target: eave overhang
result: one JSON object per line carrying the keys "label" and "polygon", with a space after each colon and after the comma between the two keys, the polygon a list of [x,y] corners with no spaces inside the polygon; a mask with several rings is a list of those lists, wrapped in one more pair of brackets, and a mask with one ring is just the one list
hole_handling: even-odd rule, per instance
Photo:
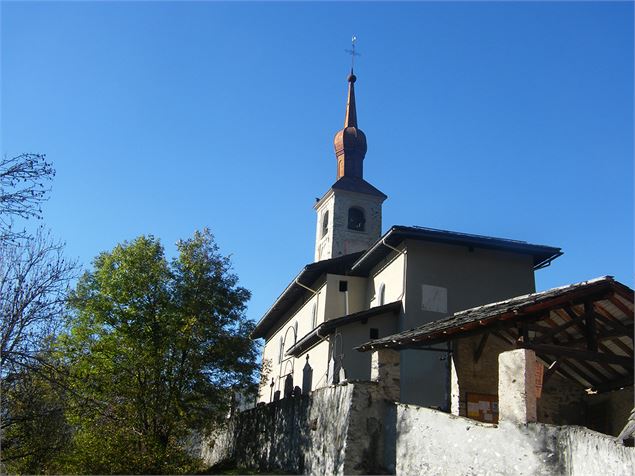
{"label": "eave overhang", "polygon": [[297,357],[317,344],[326,337],[334,332],[337,328],[354,323],[366,320],[380,315],[391,314],[398,314],[402,308],[402,301],[396,301],[384,305],[371,308],[367,310],[328,320],[322,323],[301,339],[285,353],[285,355]]}
{"label": "eave overhang", "polygon": [[326,273],[339,274],[343,275],[347,274],[351,264],[358,259],[362,252],[358,252],[327,260],[323,260],[306,265],[298,275],[289,284],[269,309],[258,322],[251,334],[252,339],[264,338],[270,330],[284,313],[288,311],[299,299],[309,292],[305,287],[311,287],[316,280],[322,275]]}

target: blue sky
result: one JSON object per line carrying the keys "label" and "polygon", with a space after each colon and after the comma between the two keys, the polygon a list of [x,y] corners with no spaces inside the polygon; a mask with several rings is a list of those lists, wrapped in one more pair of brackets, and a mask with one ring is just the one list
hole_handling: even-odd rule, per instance
{"label": "blue sky", "polygon": [[332,139],[343,123],[351,36],[357,34],[360,56],[356,63],[359,124],[369,138],[364,177],[390,197],[384,204],[384,231],[394,224],[415,225],[503,237],[562,247],[565,254],[536,275],[538,290],[609,274],[633,287],[633,4],[628,2],[478,3],[154,3],[146,2],[1,3],[2,154],[10,156],[25,152],[45,153],[57,169],[51,198],[45,208],[46,224],[67,243],[67,252],[88,266],[96,254],[141,234],[155,234],[172,255],[176,241],[207,225],[214,232],[223,252],[231,255],[242,284],[254,292],[247,315],[257,320],[305,263],[312,262],[315,230],[314,201],[334,182],[336,170]]}

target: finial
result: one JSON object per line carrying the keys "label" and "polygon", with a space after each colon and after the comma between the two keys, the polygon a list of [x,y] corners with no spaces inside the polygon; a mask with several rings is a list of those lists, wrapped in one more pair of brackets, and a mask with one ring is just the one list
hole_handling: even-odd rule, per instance
{"label": "finial", "polygon": [[358,38],[354,35],[353,34],[351,41],[351,49],[346,49],[345,51],[351,55],[351,73],[349,77],[349,81],[354,82],[355,80],[355,75],[353,74],[354,66],[354,60],[355,56],[361,56],[361,54],[356,52],[355,50],[355,46],[357,39]]}

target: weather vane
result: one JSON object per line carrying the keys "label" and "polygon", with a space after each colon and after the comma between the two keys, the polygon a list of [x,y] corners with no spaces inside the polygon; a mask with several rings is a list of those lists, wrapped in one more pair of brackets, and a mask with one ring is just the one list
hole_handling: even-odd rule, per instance
{"label": "weather vane", "polygon": [[351,40],[352,45],[351,49],[345,49],[346,52],[351,55],[351,70],[353,70],[354,66],[354,60],[355,56],[361,56],[361,54],[356,52],[355,49],[355,45],[357,40],[357,36],[353,36]]}

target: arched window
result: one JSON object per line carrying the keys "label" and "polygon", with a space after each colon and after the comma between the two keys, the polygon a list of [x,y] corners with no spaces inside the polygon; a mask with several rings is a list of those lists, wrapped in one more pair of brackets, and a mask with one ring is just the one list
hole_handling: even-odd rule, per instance
{"label": "arched window", "polygon": [[313,328],[317,327],[317,305],[315,302],[312,306],[312,328],[315,329]]}
{"label": "arched window", "polygon": [[365,231],[365,219],[364,212],[362,209],[355,207],[350,207],[348,213],[348,229],[359,231]]}
{"label": "arched window", "polygon": [[329,210],[325,211],[322,217],[322,228],[321,237],[323,237],[327,234],[328,230],[329,220]]}
{"label": "arched window", "polygon": [[378,290],[377,297],[378,306],[381,306],[385,304],[385,284],[381,283]]}
{"label": "arched window", "polygon": [[279,345],[278,364],[280,364],[281,363],[283,359],[284,345],[284,340],[282,336],[280,338]]}

